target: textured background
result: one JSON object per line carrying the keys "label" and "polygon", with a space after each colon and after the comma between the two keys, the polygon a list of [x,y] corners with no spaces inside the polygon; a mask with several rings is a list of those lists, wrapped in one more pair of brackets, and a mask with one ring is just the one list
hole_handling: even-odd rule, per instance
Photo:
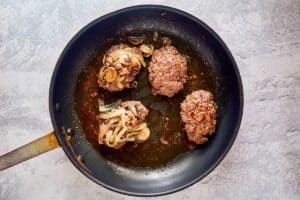
{"label": "textured background", "polygon": [[[43,135],[52,129],[48,109],[48,90],[52,71],[60,53],[72,36],[82,27],[92,20],[108,12],[131,5],[147,3],[164,4],[182,9],[202,19],[220,35],[231,50],[240,69],[245,91],[245,100],[244,115],[240,131],[234,146],[221,164],[209,175],[200,182],[189,188],[175,194],[164,196],[158,199],[300,199],[300,59],[300,0],[230,0],[226,1],[212,0],[208,1],[168,0],[135,1],[131,0],[101,1],[83,1],[63,0],[32,1],[0,0],[0,7],[0,154],[10,150]],[[135,197],[129,197],[108,191],[90,181],[73,167],[60,148],[14,167],[0,172],[0,200],[8,200],[55,199],[59,200],[92,199],[140,199]]]}

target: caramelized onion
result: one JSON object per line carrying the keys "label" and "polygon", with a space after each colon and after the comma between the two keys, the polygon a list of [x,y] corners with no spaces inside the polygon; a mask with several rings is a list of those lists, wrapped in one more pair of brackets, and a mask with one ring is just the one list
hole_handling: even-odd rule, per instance
{"label": "caramelized onion", "polygon": [[148,127],[146,122],[143,122],[144,118],[141,119],[136,107],[137,103],[133,104],[127,103],[122,106],[120,103],[120,99],[118,101],[108,105],[102,105],[104,104],[99,105],[99,109],[100,113],[98,117],[101,121],[99,129],[98,140],[99,144],[104,144],[109,147],[116,149],[119,149],[129,141],[138,143],[146,141],[150,136],[150,131]]}

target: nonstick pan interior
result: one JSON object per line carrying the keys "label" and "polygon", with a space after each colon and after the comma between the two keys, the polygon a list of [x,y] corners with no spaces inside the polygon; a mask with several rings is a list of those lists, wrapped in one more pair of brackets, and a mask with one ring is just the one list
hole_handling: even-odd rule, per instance
{"label": "nonstick pan interior", "polygon": [[[51,83],[49,104],[53,124],[59,141],[68,157],[77,168],[88,177],[99,184],[115,191],[132,195],[150,196],[170,193],[189,186],[202,178],[215,168],[229,150],[237,134],[242,114],[243,100],[242,85],[236,64],[228,49],[218,36],[205,24],[192,16],[176,9],[160,6],[137,6],[120,10],[99,18],[85,27],[77,34],[72,39],[62,53],[56,66]],[[217,130],[214,138],[205,145],[181,156],[165,166],[154,169],[148,168],[126,168],[103,159],[99,152],[86,138],[74,108],[74,97],[77,79],[80,73],[85,70],[91,60],[95,58],[101,49],[108,47],[110,43],[109,39],[124,36],[124,34],[154,32],[154,31],[179,38],[190,48],[202,56],[217,76],[219,86],[215,92],[215,97],[218,108]],[[65,139],[67,133],[72,135],[71,143],[67,143]]]}

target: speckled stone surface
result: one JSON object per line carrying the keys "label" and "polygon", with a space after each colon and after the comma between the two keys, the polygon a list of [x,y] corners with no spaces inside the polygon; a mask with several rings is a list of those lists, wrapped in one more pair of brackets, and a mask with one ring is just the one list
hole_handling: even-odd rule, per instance
{"label": "speckled stone surface", "polygon": [[[182,9],[202,19],[218,33],[232,51],[240,70],[244,86],[245,98],[244,116],[238,137],[232,149],[220,165],[210,174],[200,182],[178,193],[157,198],[158,199],[300,199],[300,4],[300,0],[230,0],[226,1],[212,0],[208,1],[168,0],[135,1],[129,0],[102,1],[98,0],[83,1],[63,0],[32,1],[0,0],[0,7],[0,155],[43,135],[52,129],[48,108],[48,92],[51,75],[58,56],[71,37],[82,27],[92,20],[108,12],[131,5],[148,3],[168,5]],[[0,200],[28,200],[41,199],[45,200],[106,199],[145,199],[116,194],[93,183],[73,167],[61,149],[57,149],[9,169],[0,172]]]}

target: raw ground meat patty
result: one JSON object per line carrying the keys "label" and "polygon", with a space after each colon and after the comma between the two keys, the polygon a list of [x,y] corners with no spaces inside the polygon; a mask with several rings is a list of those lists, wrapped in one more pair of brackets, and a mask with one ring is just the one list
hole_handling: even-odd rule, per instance
{"label": "raw ground meat patty", "polygon": [[149,67],[149,79],[151,83],[152,87],[152,92],[154,95],[158,94],[167,96],[172,97],[176,93],[181,90],[186,82],[187,78],[187,62],[185,57],[179,53],[175,47],[171,46],[166,46],[154,51]]}
{"label": "raw ground meat patty", "polygon": [[180,111],[181,118],[185,125],[184,128],[186,132],[189,141],[194,142],[198,144],[202,144],[208,141],[208,136],[212,134],[215,130],[216,126],[216,111],[217,107],[213,99],[213,95],[209,91],[201,90],[197,90],[188,95],[185,100],[181,104],[181,113]]}

